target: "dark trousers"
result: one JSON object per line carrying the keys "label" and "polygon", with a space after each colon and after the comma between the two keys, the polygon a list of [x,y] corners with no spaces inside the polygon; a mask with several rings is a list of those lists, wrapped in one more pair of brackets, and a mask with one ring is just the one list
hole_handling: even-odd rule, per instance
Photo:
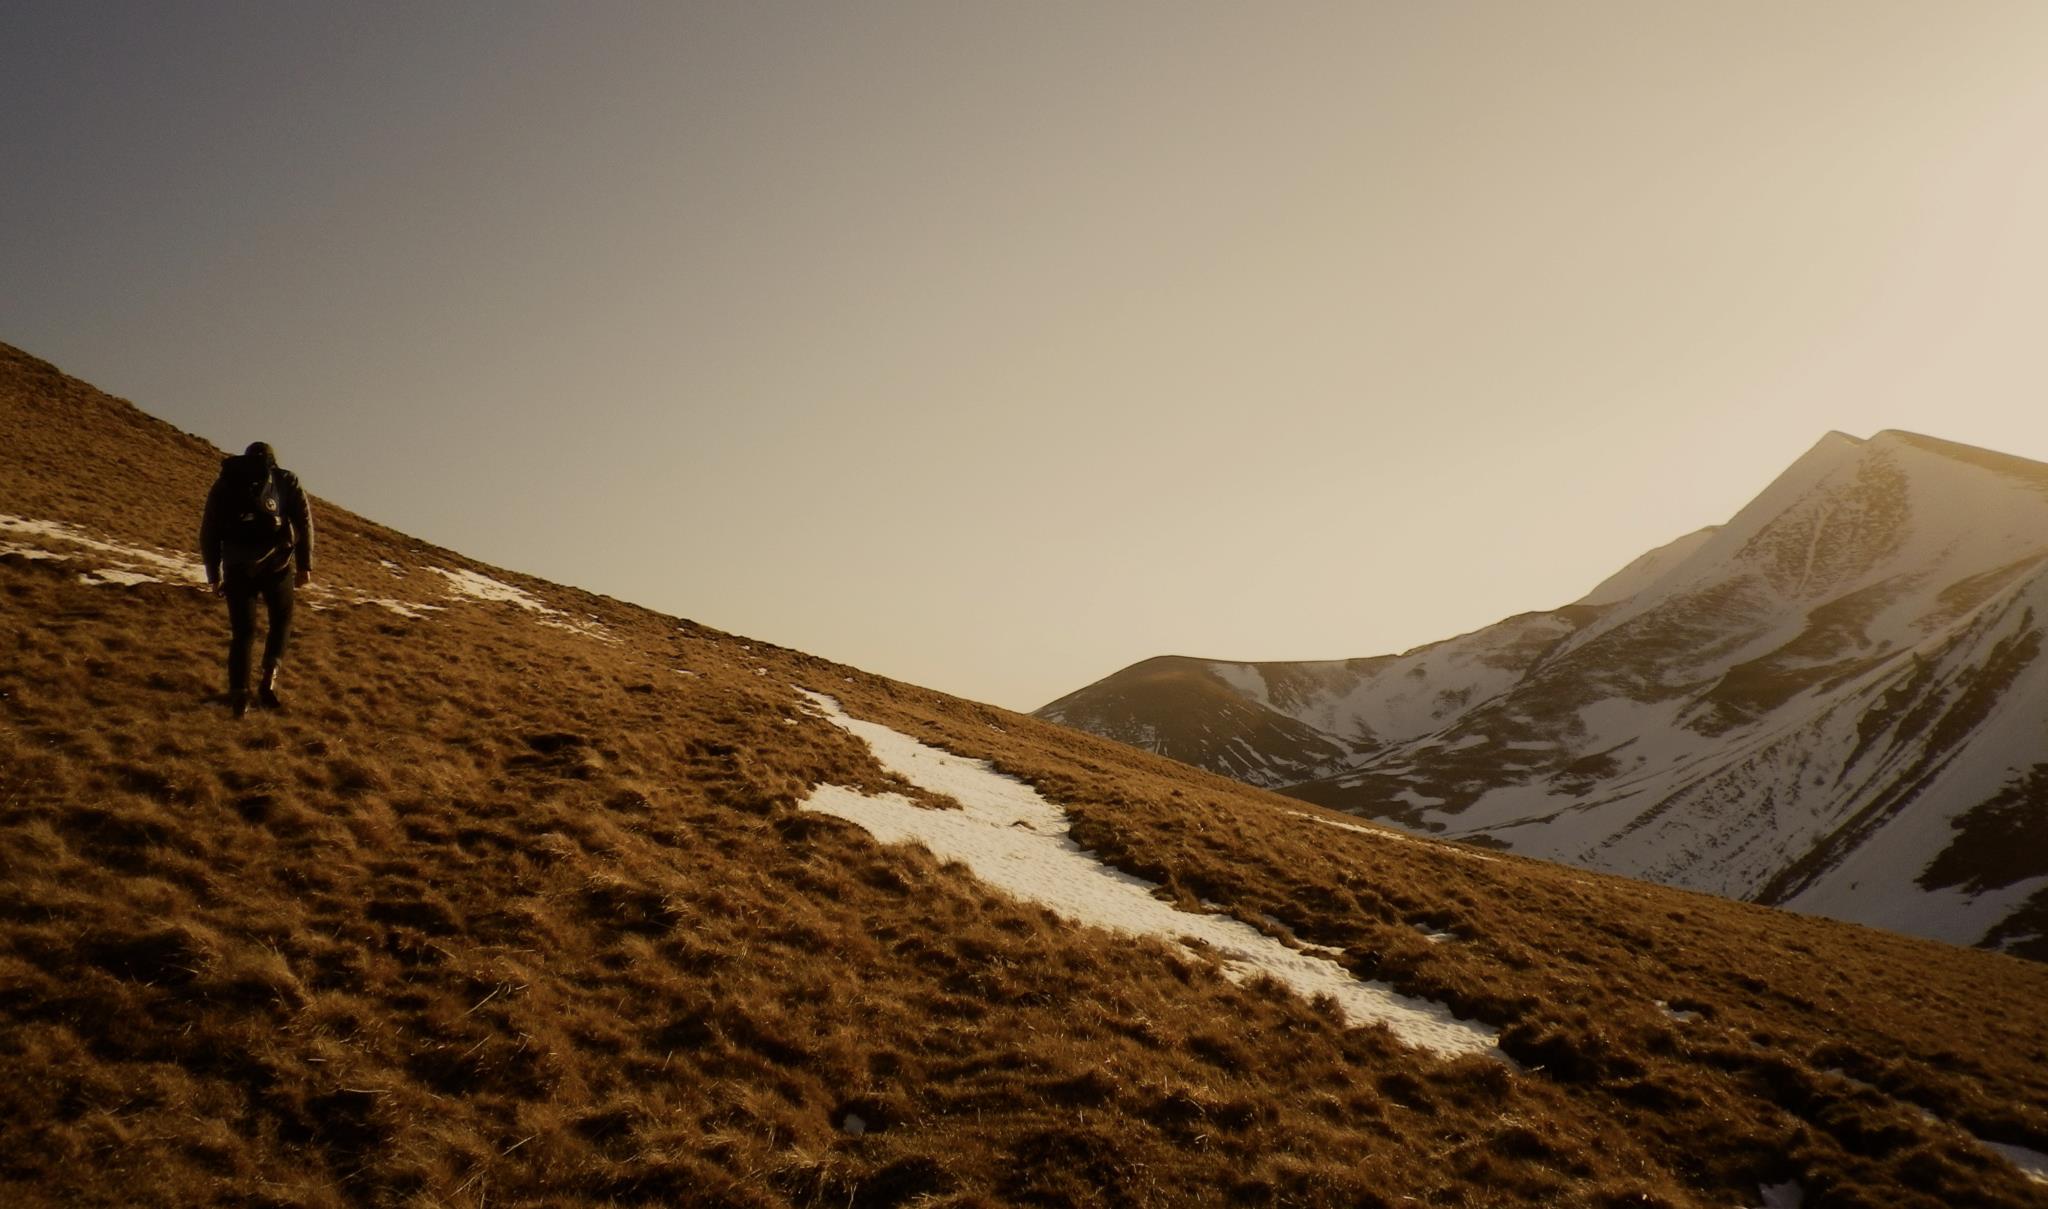
{"label": "dark trousers", "polygon": [[231,694],[246,693],[248,688],[250,654],[255,632],[255,604],[260,597],[267,611],[267,631],[263,659],[266,672],[279,664],[289,638],[294,600],[294,571],[288,564],[284,569],[274,572],[226,570],[223,576],[223,593],[227,603],[231,630],[228,664],[228,689]]}

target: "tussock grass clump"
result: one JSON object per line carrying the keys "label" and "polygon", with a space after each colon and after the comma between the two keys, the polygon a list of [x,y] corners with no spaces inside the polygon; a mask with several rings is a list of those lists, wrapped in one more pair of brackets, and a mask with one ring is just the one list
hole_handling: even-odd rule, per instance
{"label": "tussock grass clump", "polygon": [[[288,711],[233,721],[214,700],[226,629],[216,601],[181,585],[87,586],[74,565],[0,554],[0,894],[0,1199],[16,1204],[1367,1205],[1721,1205],[1758,1203],[1758,1185],[1798,1180],[1812,1205],[2024,1205],[2044,1198],[1967,1134],[2048,1151],[2048,977],[2039,966],[1450,846],[1353,835],[1295,817],[1305,807],[1089,737],[476,564],[326,508],[321,576],[287,669]],[[1067,807],[1077,840],[1189,907],[1208,902],[1293,943],[1329,946],[1347,967],[1495,1026],[1513,1059],[1435,1060],[1269,982],[1233,984],[1208,957],[1167,941],[1084,929],[985,889],[961,868],[798,807],[817,784],[903,792],[860,742],[809,712],[794,687],[833,693],[850,712],[999,767]],[[10,350],[0,349],[4,508],[89,525],[122,543],[182,548],[215,465],[214,452]],[[550,626],[512,605],[415,595],[444,609],[415,621],[352,597],[433,592],[425,565],[480,570],[603,628],[608,641]],[[78,480],[81,449],[133,476]]]}

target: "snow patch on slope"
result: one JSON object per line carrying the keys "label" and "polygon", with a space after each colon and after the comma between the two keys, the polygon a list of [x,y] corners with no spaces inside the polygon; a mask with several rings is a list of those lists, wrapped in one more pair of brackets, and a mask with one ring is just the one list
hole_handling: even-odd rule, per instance
{"label": "snow patch on slope", "polygon": [[1271,708],[1273,704],[1270,698],[1265,677],[1256,665],[1245,663],[1213,662],[1208,665],[1210,671],[1235,691],[1253,701]]}
{"label": "snow patch on slope", "polygon": [[[100,538],[79,527],[59,522],[32,519],[0,514],[0,534],[55,541],[110,556],[115,566],[92,573],[101,576],[95,583],[130,584],[149,581],[162,582],[161,576],[168,576],[174,581],[204,584],[204,570],[196,560]],[[33,544],[15,545],[10,542],[11,549],[21,553],[37,547]],[[44,553],[29,557],[62,558],[44,547]]]}
{"label": "snow patch on slope", "polygon": [[1388,826],[1370,827],[1357,825],[1299,811],[1288,811],[1290,815],[1332,828],[1370,837],[1375,839],[1425,845],[1443,855],[1479,863],[1493,863],[1496,858],[1449,845],[1409,835]]}
{"label": "snow patch on slope", "polygon": [[493,603],[504,603],[535,614],[540,624],[573,632],[605,642],[617,642],[616,638],[595,617],[579,618],[548,605],[524,590],[468,569],[453,570],[439,567],[427,568],[446,578],[448,590],[455,596]]}
{"label": "snow patch on slope", "polygon": [[401,617],[412,620],[427,620],[431,612],[440,610],[443,606],[410,602],[389,598],[360,597],[355,599],[354,603],[382,608]]}
{"label": "snow patch on slope", "polygon": [[2020,1146],[1977,1139],[1978,1144],[1999,1155],[2020,1171],[2027,1180],[2037,1184],[2048,1185],[2048,1154]]}
{"label": "snow patch on slope", "polygon": [[[79,526],[59,522],[0,514],[0,535],[28,540],[0,540],[0,554],[41,561],[105,561],[111,565],[90,566],[79,574],[79,581],[90,586],[130,587],[155,583],[202,586],[207,583],[203,565],[196,559],[110,540]],[[445,577],[453,595],[484,601],[506,603],[535,614],[539,623],[610,643],[618,640],[594,617],[580,618],[550,607],[520,589],[472,571],[430,568]],[[316,609],[331,607],[335,601],[381,608],[409,620],[422,620],[446,606],[432,603],[349,594],[317,584],[302,590],[306,606]],[[380,566],[396,575],[404,571],[396,563],[380,559]],[[102,557],[87,560],[85,551]]]}
{"label": "snow patch on slope", "polygon": [[454,595],[482,601],[506,603],[534,613],[551,614],[556,611],[521,589],[467,569],[453,570],[438,567],[428,568],[448,580],[447,589]]}
{"label": "snow patch on slope", "polygon": [[1023,782],[996,772],[987,762],[957,756],[880,725],[849,717],[830,696],[803,690],[803,694],[827,720],[867,742],[881,764],[926,790],[951,796],[965,806],[961,811],[927,809],[896,794],[872,796],[841,786],[820,785],[801,807],[855,822],[884,843],[920,842],[941,859],[961,861],[979,878],[1016,897],[1044,905],[1070,919],[1116,931],[1175,940],[1218,957],[1233,980],[1270,976],[1307,998],[1329,995],[1355,1025],[1385,1024],[1405,1043],[1446,1056],[1495,1052],[1496,1034],[1483,1026],[1459,1020],[1441,1005],[1402,996],[1383,984],[1363,982],[1331,960],[1291,948],[1240,921],[1225,916],[1184,912],[1152,895],[1153,884],[1103,864],[1071,839],[1064,812]]}
{"label": "snow patch on slope", "polygon": [[147,583],[164,583],[159,577],[139,572],[115,568],[113,569],[96,569],[82,573],[79,577],[80,581],[91,586],[116,586],[127,587]]}

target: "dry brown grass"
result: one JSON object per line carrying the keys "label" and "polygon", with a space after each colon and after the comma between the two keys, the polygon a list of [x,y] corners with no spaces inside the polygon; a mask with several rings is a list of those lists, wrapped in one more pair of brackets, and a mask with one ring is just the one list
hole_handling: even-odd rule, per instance
{"label": "dry brown grass", "polygon": [[[1988,1137],[2048,1150],[2048,972],[2034,965],[1509,858],[1480,863],[1442,846],[1347,835],[1287,815],[1304,807],[1089,737],[501,572],[561,607],[601,616],[615,645],[552,629],[509,607],[459,603],[423,622],[364,605],[307,610],[285,683],[292,710],[234,722],[214,703],[225,632],[218,603],[187,587],[87,587],[77,565],[0,559],[0,1199],[19,1204],[1385,1205],[1753,1205],[1758,1184],[1799,1178],[1814,1205],[2022,1205],[2048,1198],[1922,1108]],[[1431,1059],[1267,984],[1240,986],[1176,947],[1067,925],[911,848],[881,848],[853,825],[795,809],[814,784],[896,785],[852,738],[802,710],[792,684],[834,693],[850,711],[999,765],[1069,806],[1082,839],[1118,866],[1344,951],[1352,968],[1486,1019],[1523,1066]],[[214,463],[208,451],[20,359],[0,369],[3,511],[87,523],[122,541],[183,546]],[[385,586],[376,559],[473,565],[328,508],[323,584]],[[63,461],[83,445],[138,466],[132,507],[96,496]],[[1656,1000],[1702,1014],[1681,1025]]]}
{"label": "dry brown grass", "polygon": [[[1221,903],[1248,922],[1271,916],[1301,939],[1345,949],[1351,969],[1505,1027],[1501,1045],[1539,1077],[1571,1092],[1573,1114],[1596,1114],[1643,1144],[1658,1164],[1730,1199],[1774,1170],[1799,1176],[1816,1204],[1991,1203],[2043,1193],[1988,1176],[1978,1153],[1927,1113],[1986,1137],[2041,1148],[2048,1138],[2048,971],[2033,963],[1487,852],[1480,862],[1453,846],[1343,834],[1289,815],[1310,808],[1086,736],[913,689],[890,687],[855,708],[954,751],[984,757],[1067,805],[1080,840],[1119,867],[1163,883],[1180,898]],[[1691,1024],[1674,1021],[1657,1003],[1700,1014]],[[1453,933],[1454,943],[1431,943],[1422,932]]]}

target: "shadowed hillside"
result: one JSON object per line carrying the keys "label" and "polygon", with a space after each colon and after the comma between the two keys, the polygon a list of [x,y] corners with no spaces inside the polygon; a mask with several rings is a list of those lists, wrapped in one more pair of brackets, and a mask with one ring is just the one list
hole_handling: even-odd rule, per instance
{"label": "shadowed hillside", "polygon": [[[234,721],[216,701],[226,623],[185,562],[218,452],[3,345],[0,352],[0,1115],[0,1198],[9,1204],[1406,1205],[1724,1206],[2048,1205],[2048,1189],[2022,1170],[2048,1153],[2048,969],[2028,962],[1384,831],[1121,745],[463,559],[316,502],[324,545],[282,688],[290,709]],[[959,810],[799,691],[829,694],[847,714],[1017,777],[1063,810],[1072,840],[1190,916],[1228,916],[1369,983],[1448,1009],[1496,1040],[1494,1052],[1446,1059],[1168,936],[1083,927],[813,806],[823,786]]]}
{"label": "shadowed hillside", "polygon": [[1164,655],[1139,663],[1073,696],[1047,706],[1040,713],[1051,719],[1262,787],[1274,787],[1308,780],[1344,768],[1351,747],[1292,717],[1247,701],[1214,675],[1205,661]]}

